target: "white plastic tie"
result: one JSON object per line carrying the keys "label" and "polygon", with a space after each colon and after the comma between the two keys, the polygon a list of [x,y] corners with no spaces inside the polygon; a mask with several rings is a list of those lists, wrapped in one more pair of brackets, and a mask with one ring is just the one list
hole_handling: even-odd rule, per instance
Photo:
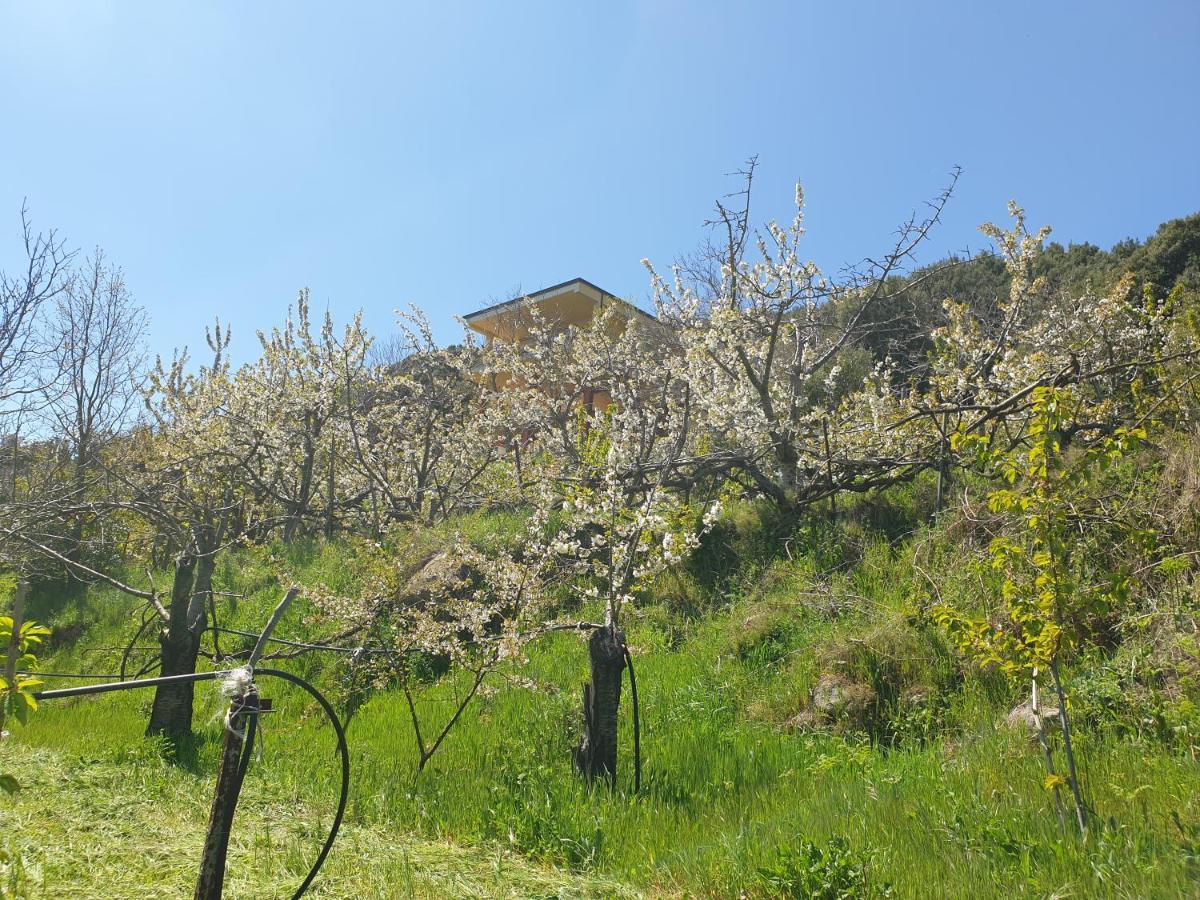
{"label": "white plastic tie", "polygon": [[248,666],[237,668],[230,671],[218,680],[218,687],[221,695],[229,704],[224,717],[225,728],[240,738],[244,738],[244,732],[239,732],[233,729],[232,720],[235,704],[240,708],[243,698],[257,691],[253,678],[253,671]]}

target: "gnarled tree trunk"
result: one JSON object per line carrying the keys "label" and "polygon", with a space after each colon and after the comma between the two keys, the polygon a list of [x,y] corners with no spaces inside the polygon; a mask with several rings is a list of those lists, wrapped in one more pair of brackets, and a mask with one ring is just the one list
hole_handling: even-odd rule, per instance
{"label": "gnarled tree trunk", "polygon": [[618,718],[622,678],[625,665],[623,633],[612,625],[593,630],[589,642],[590,682],[584,684],[583,695],[584,729],[580,744],[574,751],[576,765],[583,776],[590,782],[600,778],[615,786],[617,772]]}
{"label": "gnarled tree trunk", "polygon": [[[161,676],[191,674],[195,672],[205,620],[204,602],[211,587],[213,564],[211,556],[198,558],[188,552],[176,558],[168,625],[160,633]],[[191,733],[195,683],[161,685],[156,688],[147,734],[178,738]]]}

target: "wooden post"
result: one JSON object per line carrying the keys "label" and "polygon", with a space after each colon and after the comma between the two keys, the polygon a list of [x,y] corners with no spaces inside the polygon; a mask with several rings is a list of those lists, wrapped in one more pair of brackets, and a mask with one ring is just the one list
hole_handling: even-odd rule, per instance
{"label": "wooden post", "polygon": [[195,900],[220,900],[222,894],[229,837],[244,775],[241,763],[247,733],[252,717],[258,715],[258,696],[251,683],[248,691],[232,698],[225,733],[216,789],[211,810],[199,875],[194,896]]}
{"label": "wooden post", "polygon": [[948,439],[946,434],[947,422],[947,413],[943,412],[941,419],[940,437],[934,515],[935,519],[942,509],[944,490],[944,483],[946,476],[947,448]]}
{"label": "wooden post", "polygon": [[826,465],[827,487],[829,491],[830,511],[830,518],[835,520],[837,516],[836,497],[834,486],[832,468],[832,461],[830,445],[828,433],[827,420],[823,419],[822,426],[826,459]]}
{"label": "wooden post", "polygon": [[231,698],[217,780],[195,893],[194,900],[220,900],[222,895],[229,836],[245,772],[242,763],[249,731],[255,724],[260,706],[259,696],[253,682],[253,669],[265,650],[270,635],[298,593],[298,588],[290,588],[278,605],[258,639],[246,666],[245,684]]}

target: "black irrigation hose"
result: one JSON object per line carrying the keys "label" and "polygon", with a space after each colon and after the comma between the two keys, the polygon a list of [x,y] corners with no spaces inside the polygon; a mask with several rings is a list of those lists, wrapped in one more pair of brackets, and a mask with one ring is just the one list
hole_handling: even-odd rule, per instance
{"label": "black irrigation hose", "polygon": [[293,895],[291,900],[298,900],[305,892],[318,873],[332,847],[341,825],[348,800],[350,777],[350,759],[344,730],[333,708],[326,698],[314,687],[302,678],[286,671],[267,668],[255,669],[255,674],[271,675],[291,682],[309,693],[320,705],[334,728],[341,760],[341,787],[337,811],[325,842],[315,862],[304,881]]}
{"label": "black irrigation hose", "polygon": [[623,650],[627,667],[629,672],[632,705],[635,771],[635,793],[640,793],[641,787],[641,776],[640,719],[638,698],[635,673],[631,654],[627,646],[623,646]]}
{"label": "black irrigation hose", "polygon": [[[333,708],[325,697],[307,681],[291,673],[271,668],[255,669],[255,674],[277,677],[295,684],[316,700],[334,728],[341,762],[341,785],[338,806],[331,828],[318,856],[303,882],[292,896],[292,900],[299,900],[314,880],[328,855],[340,829],[348,799],[350,776],[350,760],[344,730]],[[121,681],[36,692],[33,696],[39,700],[63,698],[165,685],[214,680],[230,674],[230,670],[222,670],[129,681]],[[257,718],[255,714],[250,717],[247,745],[239,765],[239,772],[243,773],[248,761],[253,735],[250,729]]]}

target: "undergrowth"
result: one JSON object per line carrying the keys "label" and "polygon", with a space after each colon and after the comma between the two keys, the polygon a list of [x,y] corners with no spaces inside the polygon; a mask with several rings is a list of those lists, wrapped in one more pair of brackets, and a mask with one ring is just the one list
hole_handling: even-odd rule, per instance
{"label": "undergrowth", "polygon": [[[928,483],[891,493],[883,508],[844,506],[836,523],[823,516],[789,524],[748,504],[735,506],[687,566],[666,575],[627,627],[641,695],[644,784],[633,794],[629,704],[624,702],[618,788],[611,792],[584,786],[570,766],[587,652],[577,635],[556,634],[531,647],[528,663],[492,679],[420,777],[415,777],[416,749],[403,696],[385,689],[368,697],[349,722],[354,779],[346,836],[336,846],[319,896],[614,896],[621,890],[653,896],[839,897],[900,896],[1186,896],[1199,890],[1200,768],[1196,761],[1196,651],[1184,632],[1131,635],[1118,649],[1076,658],[1071,679],[1080,712],[1079,755],[1098,824],[1084,843],[1059,831],[1032,735],[1008,724],[1007,712],[1025,698],[995,675],[959,660],[924,613],[933,591],[986,605],[995,581],[979,563],[985,544],[967,533],[980,524],[946,520],[929,527]],[[218,750],[221,700],[201,690],[195,742],[172,752],[144,739],[149,691],[46,703],[10,749],[34,787],[5,810],[43,837],[20,856],[31,896],[175,896],[195,866]],[[336,794],[333,742],[311,702],[285,684],[266,683],[276,711],[264,718],[262,756],[252,765],[230,862],[241,896],[271,896],[316,851]],[[256,632],[279,597],[278,569],[338,591],[353,591],[360,563],[355,543],[336,541],[229,554],[218,571],[222,625]],[[139,610],[109,590],[94,588],[66,602],[43,605],[51,626],[78,626],[44,663],[48,671],[113,672],[125,642],[138,622]],[[279,663],[340,697],[342,671],[333,655],[310,655]],[[430,712],[447,707],[461,685],[450,675],[429,682],[417,699]],[[302,601],[284,618],[279,635],[321,637],[321,625]],[[478,517],[461,524],[473,541],[512,527],[513,519]],[[248,646],[252,639],[224,636],[223,651]],[[135,657],[153,655],[152,634]]]}

